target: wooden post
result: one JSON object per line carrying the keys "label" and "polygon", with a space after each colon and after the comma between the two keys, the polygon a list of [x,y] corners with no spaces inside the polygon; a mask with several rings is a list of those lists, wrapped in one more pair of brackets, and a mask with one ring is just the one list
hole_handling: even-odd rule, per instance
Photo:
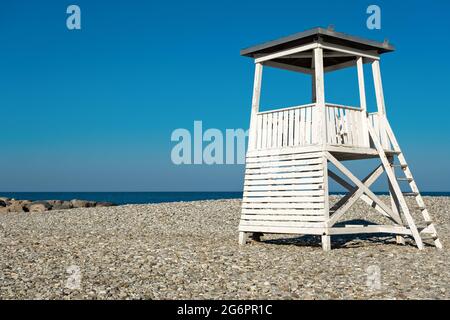
{"label": "wooden post", "polygon": [[[324,155],[322,161],[324,180],[323,184],[324,196],[324,218],[326,222],[328,222],[330,217],[329,212],[329,198],[328,177],[328,161],[327,159]],[[325,233],[322,237],[322,247],[324,251],[328,251],[331,250],[331,238],[329,235],[329,228],[327,225]]]}
{"label": "wooden post", "polygon": [[257,133],[257,115],[259,111],[262,74],[263,65],[260,63],[256,63],[255,66],[254,84],[253,91],[252,104],[250,121],[249,136],[248,151],[256,149]]}
{"label": "wooden post", "polygon": [[247,242],[249,235],[248,233],[244,232],[239,232],[239,245],[245,245]]}
{"label": "wooden post", "polygon": [[377,108],[380,120],[379,121],[379,127],[381,135],[381,144],[385,150],[387,147],[387,134],[386,129],[384,125],[384,120],[386,117],[386,112],[384,96],[381,77],[380,65],[379,60],[374,60],[372,63],[372,70],[374,82],[376,100],[377,102]]}
{"label": "wooden post", "polygon": [[316,89],[315,72],[315,62],[314,55],[312,55],[311,67],[312,85],[312,97],[311,101],[312,103],[316,103]]}
{"label": "wooden post", "polygon": [[[324,83],[323,51],[324,50],[320,47],[314,49],[313,59],[314,65],[313,81],[314,87],[313,94],[314,92],[315,112],[316,118],[314,120],[316,130],[314,134],[317,139],[317,143],[322,145],[324,149],[327,142],[326,113],[325,106]],[[329,216],[328,187],[327,161],[327,157],[323,157],[324,179],[324,187],[325,193],[324,202],[324,215],[326,220],[328,220]],[[327,251],[331,250],[331,238],[327,231],[321,236],[323,250]]]}
{"label": "wooden post", "polygon": [[372,63],[372,69],[374,81],[375,92],[377,104],[378,111],[379,113],[384,115],[386,114],[385,109],[384,97],[382,85],[380,67],[379,60],[374,60]]}
{"label": "wooden post", "polygon": [[[248,151],[256,150],[257,136],[258,132],[257,127],[257,118],[259,110],[262,76],[263,65],[260,63],[256,63],[255,66],[254,84],[253,91],[252,104],[250,122],[249,134]],[[245,245],[249,237],[252,236],[252,233],[240,232],[239,235],[239,245]]]}
{"label": "wooden post", "polygon": [[360,102],[360,106],[362,110],[361,117],[363,133],[363,143],[365,147],[370,147],[369,138],[369,133],[367,127],[367,123],[368,119],[366,98],[365,89],[364,73],[363,64],[363,57],[357,57],[357,68],[358,78],[359,90]]}
{"label": "wooden post", "polygon": [[323,49],[320,47],[314,49],[314,72],[315,84],[316,102],[315,111],[316,119],[312,119],[316,125],[314,135],[317,140],[316,142],[320,145],[324,145],[327,143],[326,124],[326,120],[324,88],[324,81],[323,58]]}
{"label": "wooden post", "polygon": [[331,237],[328,235],[322,235],[321,238],[323,251],[330,251],[331,249]]}
{"label": "wooden post", "polygon": [[262,74],[263,67],[261,63],[256,63],[255,66],[254,85],[253,90],[252,105],[250,122],[249,137],[249,142],[248,151],[256,149],[257,133],[257,115],[259,111]]}

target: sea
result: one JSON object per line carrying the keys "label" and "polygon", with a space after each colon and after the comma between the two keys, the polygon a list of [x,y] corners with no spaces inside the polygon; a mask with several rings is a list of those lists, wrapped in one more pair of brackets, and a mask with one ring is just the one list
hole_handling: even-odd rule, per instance
{"label": "sea", "polygon": [[[118,205],[129,204],[142,204],[153,203],[172,202],[187,201],[206,200],[229,199],[238,199],[242,198],[242,192],[0,192],[0,197],[5,197],[23,200],[66,200],[79,199],[93,201],[102,201],[111,202]],[[422,196],[450,196],[450,192],[422,192]],[[378,194],[388,194],[383,192],[374,192]],[[343,194],[336,191],[334,194]]]}

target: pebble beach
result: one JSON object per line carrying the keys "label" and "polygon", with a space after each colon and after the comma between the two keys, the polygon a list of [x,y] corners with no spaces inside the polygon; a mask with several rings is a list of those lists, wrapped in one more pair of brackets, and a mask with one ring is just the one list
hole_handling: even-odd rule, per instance
{"label": "pebble beach", "polygon": [[[78,208],[40,212],[5,212],[0,214],[0,299],[450,299],[450,230],[449,219],[450,197],[423,197],[434,220],[443,246],[442,251],[428,245],[420,252],[408,238],[405,245],[398,245],[392,235],[359,235],[332,237],[332,251],[322,252],[320,238],[313,236],[265,235],[260,243],[253,241],[244,246],[238,246],[238,228],[240,213],[240,200],[220,200]],[[381,218],[362,202],[357,202],[344,220],[370,219],[376,222]]]}

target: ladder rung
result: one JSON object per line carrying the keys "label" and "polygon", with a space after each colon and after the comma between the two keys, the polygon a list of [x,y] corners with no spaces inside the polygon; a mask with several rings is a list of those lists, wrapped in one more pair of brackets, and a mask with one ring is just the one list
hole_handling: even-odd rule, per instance
{"label": "ladder rung", "polygon": [[417,196],[420,194],[417,192],[403,192],[403,195],[406,196]]}
{"label": "ladder rung", "polygon": [[431,221],[425,221],[425,224],[428,226],[434,223]]}
{"label": "ladder rung", "polygon": [[393,164],[390,166],[395,167],[402,168],[403,169],[409,167],[405,164],[406,165],[400,164]]}
{"label": "ladder rung", "polygon": [[437,240],[438,238],[438,236],[436,235],[434,235],[427,233],[423,234],[421,234],[421,238],[424,240],[428,239]]}
{"label": "ladder rung", "polygon": [[400,181],[406,181],[410,182],[413,181],[413,178],[407,178],[397,177],[397,180]]}

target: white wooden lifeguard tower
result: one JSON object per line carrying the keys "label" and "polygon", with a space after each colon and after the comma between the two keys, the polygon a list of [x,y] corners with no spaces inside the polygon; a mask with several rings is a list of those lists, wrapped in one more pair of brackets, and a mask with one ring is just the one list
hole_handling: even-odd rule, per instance
{"label": "white wooden lifeguard tower", "polygon": [[[331,235],[370,233],[384,233],[396,235],[397,243],[404,243],[404,235],[411,236],[420,250],[424,247],[423,240],[430,237],[436,247],[441,248],[437,233],[403,154],[387,119],[380,70],[380,55],[395,50],[388,42],[381,43],[350,36],[330,29],[317,28],[242,50],[241,55],[254,58],[255,64],[254,84],[241,220],[239,226],[239,244],[245,244],[249,237],[257,238],[264,233],[321,235],[323,250],[331,250]],[[260,112],[259,107],[263,65],[312,75],[312,104]],[[324,73],[356,65],[359,87],[360,106],[355,107],[326,103],[324,89]],[[336,224],[359,198],[390,220],[387,224],[340,225]],[[365,179],[359,180],[342,162],[346,160],[360,160],[379,157],[380,163]],[[376,98],[377,112],[367,113],[363,64],[371,64]],[[384,171],[387,175],[391,200],[389,206],[369,189]],[[330,207],[328,183],[330,177],[349,191],[342,199]],[[423,227],[417,227],[412,214],[415,209],[421,212]],[[416,209],[408,207],[405,196],[414,196],[417,204]],[[402,180],[408,183],[411,190],[405,195],[398,184]],[[329,163],[333,165],[351,184],[330,169]]]}

